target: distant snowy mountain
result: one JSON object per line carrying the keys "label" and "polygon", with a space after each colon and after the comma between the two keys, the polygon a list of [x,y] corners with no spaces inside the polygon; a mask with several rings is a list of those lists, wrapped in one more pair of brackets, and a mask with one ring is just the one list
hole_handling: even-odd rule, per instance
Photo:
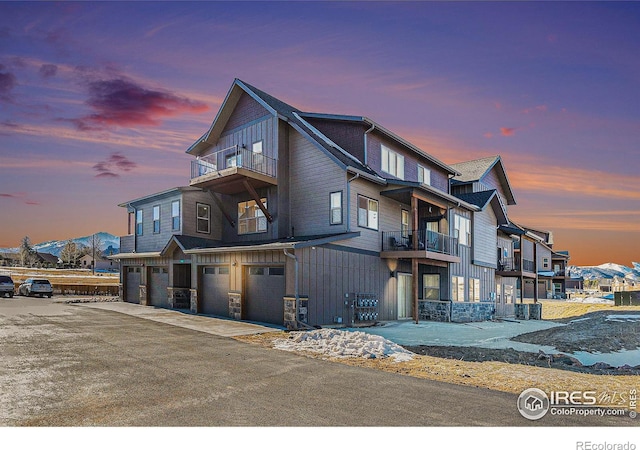
{"label": "distant snowy mountain", "polygon": [[599,279],[613,279],[614,277],[625,278],[636,281],[640,281],[640,263],[633,262],[631,268],[626,266],[613,263],[607,263],[596,266],[568,266],[569,273],[572,278],[579,278],[581,277],[586,280]]}
{"label": "distant snowy mountain", "polygon": [[[49,241],[33,245],[33,247],[37,252],[46,253],[50,253],[59,257],[64,246],[69,239],[63,240],[57,240]],[[102,247],[109,252],[113,254],[118,253],[120,244],[119,237],[106,232],[100,232],[96,234],[102,240]],[[82,246],[89,246],[92,239],[92,235],[70,239],[73,242]],[[20,250],[17,246],[13,248],[0,248],[0,252],[16,253]]]}

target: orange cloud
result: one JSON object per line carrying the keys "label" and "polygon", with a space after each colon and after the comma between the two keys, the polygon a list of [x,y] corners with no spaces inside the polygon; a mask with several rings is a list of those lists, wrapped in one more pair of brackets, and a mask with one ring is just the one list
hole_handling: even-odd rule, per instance
{"label": "orange cloud", "polygon": [[500,130],[502,136],[512,136],[515,134],[516,128],[501,127]]}

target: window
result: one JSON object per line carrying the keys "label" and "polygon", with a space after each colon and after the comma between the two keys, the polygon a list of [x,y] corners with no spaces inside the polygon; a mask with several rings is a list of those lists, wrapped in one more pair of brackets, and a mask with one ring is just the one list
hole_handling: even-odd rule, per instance
{"label": "window", "polygon": [[366,197],[358,195],[358,226],[359,226],[376,230],[378,229],[378,201],[370,199]]}
{"label": "window", "polygon": [[404,238],[408,238],[410,229],[409,228],[409,212],[406,210],[402,210],[401,213],[401,236]]}
{"label": "window", "polygon": [[197,214],[197,232],[204,233],[210,233],[210,205],[199,203],[198,202],[196,206]]}
{"label": "window", "polygon": [[242,163],[241,162],[242,158],[242,154],[234,154],[236,153],[229,155],[226,157],[226,168],[238,167],[242,167]]}
{"label": "window", "polygon": [[382,171],[390,174],[395,177],[400,179],[404,179],[404,157],[383,145],[381,147],[381,167]]}
{"label": "window", "polygon": [[153,232],[155,233],[159,233],[160,231],[160,206],[158,205],[153,207]]}
{"label": "window", "polygon": [[431,181],[430,177],[431,173],[430,170],[422,166],[418,165],[418,181],[423,184],[430,185]]}
{"label": "window", "polygon": [[464,277],[456,276],[452,276],[452,300],[462,302],[465,300],[465,284]]}
{"label": "window", "polygon": [[470,278],[469,283],[469,301],[474,302],[479,302],[480,300],[480,280],[475,278]]}
{"label": "window", "polygon": [[263,141],[257,141],[252,144],[252,152],[255,153],[259,153],[259,154],[263,153]]}
{"label": "window", "polygon": [[543,258],[543,268],[548,269],[549,267],[549,259],[547,258]]}
{"label": "window", "polygon": [[140,235],[139,236],[143,234],[143,210],[136,210],[136,235]]}
{"label": "window", "polygon": [[440,276],[436,274],[424,274],[423,277],[423,300],[440,300]]}
{"label": "window", "polygon": [[173,201],[171,205],[172,225],[172,231],[176,231],[180,230],[180,201]]}
{"label": "window", "polygon": [[471,223],[470,219],[456,214],[454,221],[455,237],[458,238],[459,243],[463,245],[470,246],[471,244]]}
{"label": "window", "polygon": [[330,195],[330,224],[333,225],[342,223],[342,191],[337,192],[332,192]]}
{"label": "window", "polygon": [[[238,203],[238,234],[245,234],[267,232],[267,220],[262,211],[257,204],[255,200],[252,200]],[[261,201],[266,209],[267,205],[267,199],[262,197]]]}

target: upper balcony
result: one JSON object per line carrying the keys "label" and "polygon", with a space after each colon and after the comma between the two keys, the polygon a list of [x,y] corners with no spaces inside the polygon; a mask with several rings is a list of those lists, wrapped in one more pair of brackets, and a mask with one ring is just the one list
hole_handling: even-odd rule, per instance
{"label": "upper balcony", "polygon": [[246,183],[251,179],[251,186],[256,189],[261,187],[277,185],[277,160],[260,153],[235,145],[201,157],[191,162],[191,186],[209,189],[213,191],[225,194],[234,194],[247,190]]}
{"label": "upper balcony", "polygon": [[526,277],[535,278],[536,274],[535,261],[522,258],[519,255],[514,258],[503,258],[498,261],[496,275],[508,277],[519,276],[521,275]]}
{"label": "upper balcony", "polygon": [[455,263],[460,262],[458,245],[458,241],[455,237],[432,231],[423,229],[421,230],[401,231],[383,232],[382,252],[381,258],[416,258],[449,263]]}

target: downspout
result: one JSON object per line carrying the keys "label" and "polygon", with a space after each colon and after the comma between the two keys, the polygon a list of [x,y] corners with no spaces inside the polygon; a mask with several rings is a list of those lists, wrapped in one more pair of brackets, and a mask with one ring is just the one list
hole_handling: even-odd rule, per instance
{"label": "downspout", "polygon": [[347,233],[351,232],[351,223],[350,218],[351,214],[350,207],[350,183],[355,180],[359,178],[360,176],[357,172],[352,178],[347,181],[347,194],[346,192],[347,200],[347,227],[346,231]]}
{"label": "downspout", "polygon": [[364,132],[364,165],[367,166],[368,164],[368,152],[367,139],[367,135],[375,129],[375,124],[372,124],[370,128]]}
{"label": "downspout", "polygon": [[295,280],[294,282],[296,318],[296,325],[301,324],[308,328],[314,328],[304,322],[300,321],[299,310],[300,312],[299,301],[300,303],[299,288],[299,262],[297,256],[288,252],[287,249],[283,249],[284,255],[294,260],[294,272]]}

